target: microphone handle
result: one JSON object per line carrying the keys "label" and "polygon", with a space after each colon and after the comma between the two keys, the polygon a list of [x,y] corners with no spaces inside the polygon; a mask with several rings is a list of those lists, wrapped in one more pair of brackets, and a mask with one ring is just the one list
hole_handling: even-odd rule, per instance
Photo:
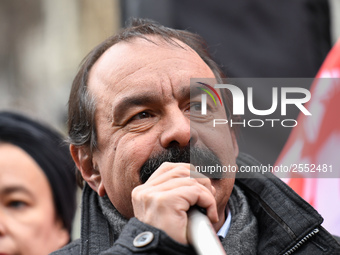
{"label": "microphone handle", "polygon": [[187,229],[188,239],[189,243],[194,247],[198,255],[212,255],[210,254],[219,255],[226,255],[221,243],[217,236],[215,231],[212,226],[210,221],[206,215],[196,206],[189,208],[188,215],[188,225]]}

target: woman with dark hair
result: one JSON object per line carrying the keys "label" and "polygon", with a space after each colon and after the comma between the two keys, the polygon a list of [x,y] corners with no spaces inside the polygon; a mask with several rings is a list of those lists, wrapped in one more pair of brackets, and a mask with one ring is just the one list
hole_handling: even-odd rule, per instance
{"label": "woman with dark hair", "polygon": [[67,244],[71,238],[71,228],[76,206],[76,185],[74,169],[74,164],[70,155],[68,147],[63,141],[62,136],[50,128],[19,114],[7,112],[0,112],[0,255],[10,255],[14,254],[27,255],[45,255]]}

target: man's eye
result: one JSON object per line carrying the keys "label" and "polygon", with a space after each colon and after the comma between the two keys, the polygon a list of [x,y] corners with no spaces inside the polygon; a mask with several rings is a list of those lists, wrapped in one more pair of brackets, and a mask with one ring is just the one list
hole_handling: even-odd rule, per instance
{"label": "man's eye", "polygon": [[137,114],[130,119],[133,120],[140,120],[142,119],[151,118],[152,116],[150,113],[146,112],[141,112]]}
{"label": "man's eye", "polygon": [[191,104],[190,107],[190,111],[201,111],[201,104],[199,103],[193,103],[195,104]]}

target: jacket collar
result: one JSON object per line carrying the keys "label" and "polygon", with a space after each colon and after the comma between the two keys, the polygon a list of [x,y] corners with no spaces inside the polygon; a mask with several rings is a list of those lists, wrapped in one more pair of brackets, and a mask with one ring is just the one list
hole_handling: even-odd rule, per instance
{"label": "jacket collar", "polygon": [[[279,179],[270,173],[263,174],[259,173],[251,173],[243,174],[239,173],[236,178],[237,185],[242,188],[248,198],[250,206],[258,220],[259,232],[259,236],[258,251],[265,251],[269,254],[281,254],[311,232],[316,228],[321,225],[323,219],[319,213],[299,196],[289,187]],[[237,161],[239,167],[248,165],[253,166],[261,165],[255,159],[245,154],[240,154]]]}
{"label": "jacket collar", "polygon": [[87,183],[83,189],[82,200],[82,205],[81,228],[81,254],[86,255],[99,254],[100,252],[109,248],[112,241],[112,233],[108,222],[105,218],[101,210],[98,199],[99,197],[96,192],[91,189]]}

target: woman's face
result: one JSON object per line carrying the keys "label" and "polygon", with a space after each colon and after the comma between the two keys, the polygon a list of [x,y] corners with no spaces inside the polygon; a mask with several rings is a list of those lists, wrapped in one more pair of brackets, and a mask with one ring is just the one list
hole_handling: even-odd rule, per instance
{"label": "woman's face", "polygon": [[69,235],[67,230],[63,228],[62,222],[57,218],[54,206],[52,192],[47,178],[37,163],[23,150],[15,145],[4,143],[0,143],[0,255],[45,255],[61,247],[67,243],[69,239]]}

